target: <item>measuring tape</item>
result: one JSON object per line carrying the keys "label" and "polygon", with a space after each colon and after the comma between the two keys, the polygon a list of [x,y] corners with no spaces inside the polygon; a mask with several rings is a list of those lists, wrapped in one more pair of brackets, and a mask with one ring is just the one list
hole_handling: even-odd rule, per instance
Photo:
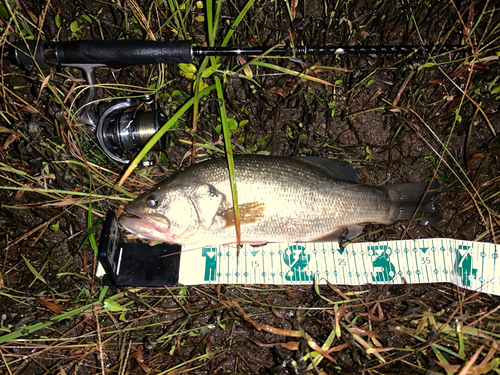
{"label": "measuring tape", "polygon": [[235,245],[213,246],[191,248],[161,243],[152,247],[144,243],[123,243],[119,241],[119,226],[113,211],[109,211],[102,232],[99,248],[99,265],[96,276],[104,276],[103,282],[109,285],[150,286],[174,286],[179,283],[186,285],[213,284],[298,284],[327,283],[349,285],[378,284],[403,284],[448,282],[470,290],[500,295],[500,274],[497,270],[498,253],[496,244],[448,239],[431,239],[384,241],[375,243],[352,243],[341,249],[337,242],[309,243],[271,243],[257,247],[245,244],[239,251]]}
{"label": "measuring tape", "polygon": [[423,239],[413,240],[384,241],[375,243],[352,243],[342,249],[335,242],[313,243],[271,243],[258,247],[244,245],[238,253],[235,245],[207,247],[191,249],[183,248],[180,260],[179,283],[186,285],[211,284],[313,284],[315,276],[319,285],[328,283],[350,285],[377,284],[402,284],[448,282],[467,289],[500,295],[500,273],[497,269],[498,254],[497,245],[477,242],[446,239]]}

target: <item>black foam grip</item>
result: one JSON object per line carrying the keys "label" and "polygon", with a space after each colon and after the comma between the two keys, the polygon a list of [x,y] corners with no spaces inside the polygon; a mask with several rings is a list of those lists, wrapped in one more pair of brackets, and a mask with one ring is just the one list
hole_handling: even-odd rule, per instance
{"label": "black foam grip", "polygon": [[102,64],[111,67],[117,68],[134,65],[144,65],[158,63],[175,64],[192,62],[192,44],[188,41],[158,41],[126,40],[105,40],[101,41],[77,41],[57,43],[57,59],[60,65],[77,64]]}
{"label": "black foam grip", "polygon": [[45,69],[49,67],[45,60],[44,53],[43,55],[45,42],[42,40],[38,41],[32,40],[25,40],[23,41],[19,41],[15,43],[15,47],[14,54],[15,58],[20,65],[26,69],[31,70],[34,68],[35,62],[40,68]]}

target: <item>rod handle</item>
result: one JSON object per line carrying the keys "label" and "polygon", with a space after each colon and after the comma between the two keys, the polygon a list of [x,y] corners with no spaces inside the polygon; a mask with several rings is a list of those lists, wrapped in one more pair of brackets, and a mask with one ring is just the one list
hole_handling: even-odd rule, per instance
{"label": "rod handle", "polygon": [[193,59],[192,46],[191,42],[187,41],[154,41],[132,40],[104,40],[100,41],[75,41],[58,43],[56,49],[57,61],[62,66],[70,64],[100,64],[111,67],[118,68],[135,65],[146,65],[158,63],[172,64],[187,63],[191,63]]}

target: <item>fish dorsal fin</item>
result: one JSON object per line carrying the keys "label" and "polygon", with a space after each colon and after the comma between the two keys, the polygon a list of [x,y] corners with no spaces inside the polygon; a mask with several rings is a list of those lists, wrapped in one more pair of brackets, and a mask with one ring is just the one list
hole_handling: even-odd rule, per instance
{"label": "fish dorsal fin", "polygon": [[[264,216],[265,208],[265,204],[261,202],[250,202],[239,205],[240,215],[240,224],[245,225],[255,223],[261,221]],[[224,220],[226,229],[228,227],[235,226],[235,215],[234,208],[230,206],[230,208],[220,213],[219,216]]]}
{"label": "fish dorsal fin", "polygon": [[328,175],[334,178],[344,180],[350,182],[357,183],[358,181],[357,173],[352,165],[346,162],[333,159],[324,158],[308,156],[299,158],[297,159],[312,165],[324,171]]}

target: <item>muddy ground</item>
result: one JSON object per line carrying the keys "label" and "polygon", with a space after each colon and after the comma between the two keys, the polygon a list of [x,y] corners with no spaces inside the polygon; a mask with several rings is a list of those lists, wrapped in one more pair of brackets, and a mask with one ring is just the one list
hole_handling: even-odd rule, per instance
{"label": "muddy ground", "polygon": [[[450,284],[321,287],[321,295],[338,303],[332,306],[308,286],[235,285],[163,288],[104,288],[95,274],[96,263],[92,235],[99,241],[101,219],[109,209],[120,212],[127,200],[194,161],[223,156],[222,132],[218,129],[219,101],[213,93],[202,99],[195,132],[192,109],[183,115],[168,136],[168,149],[148,154],[154,165],[134,172],[120,189],[115,185],[126,168],[110,161],[98,146],[94,133],[85,130],[74,113],[78,87],[85,84],[78,69],[68,68],[29,72],[4,59],[2,63],[2,110],[0,134],[0,239],[1,255],[0,284],[0,374],[161,374],[258,374],[459,373],[498,373],[498,297],[464,290]],[[495,2],[354,1],[308,1],[291,2],[255,1],[230,41],[231,46],[272,46],[284,41],[298,45],[376,46],[381,45],[435,45],[431,54],[385,55],[300,56],[265,61],[325,81],[318,82],[253,65],[251,76],[228,74],[245,62],[223,56],[217,74],[222,80],[227,112],[239,125],[231,137],[235,153],[262,153],[291,156],[315,155],[349,161],[356,167],[360,181],[370,185],[438,179],[442,187],[438,202],[444,220],[428,227],[414,226],[407,231],[400,225],[367,227],[368,239],[378,240],[443,237],[496,243],[498,236],[499,105],[498,56],[500,15]],[[116,39],[144,39],[179,40],[188,38],[200,45],[208,45],[207,4],[187,4],[174,12],[176,2],[140,0],[102,2],[78,0],[72,2],[18,0],[0,9],[3,48],[22,37],[42,38],[49,41]],[[99,84],[98,99],[132,95],[134,86],[155,90],[156,103],[170,118],[193,93],[193,81],[176,65],[97,69]],[[215,45],[220,44],[244,6],[244,2],[223,2]],[[305,355],[314,349],[306,344],[309,336],[321,346],[337,326],[341,333],[330,345],[333,349],[315,368]],[[393,350],[380,352],[386,362],[369,353],[357,337]],[[439,53],[440,45],[465,45],[473,48],[451,53]],[[464,368],[483,343],[477,364],[473,372]],[[127,313],[103,305],[106,297],[127,308]],[[468,327],[465,339],[456,327]],[[203,80],[212,85],[213,76]]]}

